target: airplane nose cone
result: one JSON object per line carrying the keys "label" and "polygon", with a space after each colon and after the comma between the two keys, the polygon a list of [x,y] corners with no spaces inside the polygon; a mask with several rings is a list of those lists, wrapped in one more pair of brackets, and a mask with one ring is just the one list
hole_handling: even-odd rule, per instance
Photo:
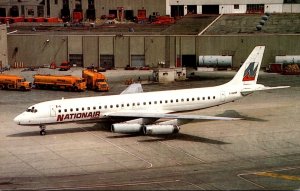
{"label": "airplane nose cone", "polygon": [[21,115],[19,115],[14,118],[14,122],[19,125],[21,124]]}

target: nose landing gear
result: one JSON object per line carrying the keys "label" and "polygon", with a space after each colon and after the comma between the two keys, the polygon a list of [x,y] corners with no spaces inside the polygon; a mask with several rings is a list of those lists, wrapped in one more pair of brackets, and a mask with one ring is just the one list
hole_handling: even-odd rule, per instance
{"label": "nose landing gear", "polygon": [[40,134],[41,136],[45,136],[46,134],[46,126],[45,125],[41,125],[39,126],[41,130],[40,129]]}

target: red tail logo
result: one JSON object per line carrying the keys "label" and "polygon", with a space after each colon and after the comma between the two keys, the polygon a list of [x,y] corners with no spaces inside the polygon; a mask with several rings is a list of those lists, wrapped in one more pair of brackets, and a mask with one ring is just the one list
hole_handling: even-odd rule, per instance
{"label": "red tail logo", "polygon": [[247,68],[246,69],[244,73],[243,80],[244,81],[251,81],[255,80],[256,72],[257,72],[258,64],[254,69],[255,63],[256,62],[251,62]]}

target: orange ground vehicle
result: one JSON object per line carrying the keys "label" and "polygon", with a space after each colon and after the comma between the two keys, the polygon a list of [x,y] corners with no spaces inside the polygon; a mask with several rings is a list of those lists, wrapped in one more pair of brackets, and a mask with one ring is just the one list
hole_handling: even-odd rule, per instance
{"label": "orange ground vehicle", "polygon": [[40,75],[39,74],[32,76],[34,77],[34,81],[33,84],[34,84],[36,88],[47,89],[59,89],[71,91],[85,91],[86,89],[86,83],[84,79],[82,78],[69,75],[64,76],[50,75]]}
{"label": "orange ground vehicle", "polygon": [[21,90],[25,91],[26,90],[30,90],[31,88],[31,83],[25,80],[27,79],[24,78],[19,76],[13,75],[0,74],[0,89],[8,89],[17,90]]}
{"label": "orange ground vehicle", "polygon": [[109,86],[106,80],[106,79],[105,75],[102,74],[94,71],[92,70],[87,69],[82,71],[82,76],[86,81],[88,90],[89,89],[90,89],[98,91],[109,91]]}

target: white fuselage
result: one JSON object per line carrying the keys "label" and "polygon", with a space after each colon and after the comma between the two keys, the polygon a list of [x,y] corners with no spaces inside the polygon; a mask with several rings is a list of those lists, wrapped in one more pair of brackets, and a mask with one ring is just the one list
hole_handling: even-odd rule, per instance
{"label": "white fuselage", "polygon": [[98,120],[105,118],[105,115],[109,113],[127,111],[134,112],[153,113],[157,112],[162,113],[172,113],[185,111],[202,109],[219,105],[236,100],[242,97],[241,93],[241,88],[227,84],[216,86],[217,87],[198,88],[164,91],[115,95],[67,99],[56,100],[39,103],[30,107],[26,112],[24,112],[15,118],[15,121],[20,125],[42,125],[69,122]]}

